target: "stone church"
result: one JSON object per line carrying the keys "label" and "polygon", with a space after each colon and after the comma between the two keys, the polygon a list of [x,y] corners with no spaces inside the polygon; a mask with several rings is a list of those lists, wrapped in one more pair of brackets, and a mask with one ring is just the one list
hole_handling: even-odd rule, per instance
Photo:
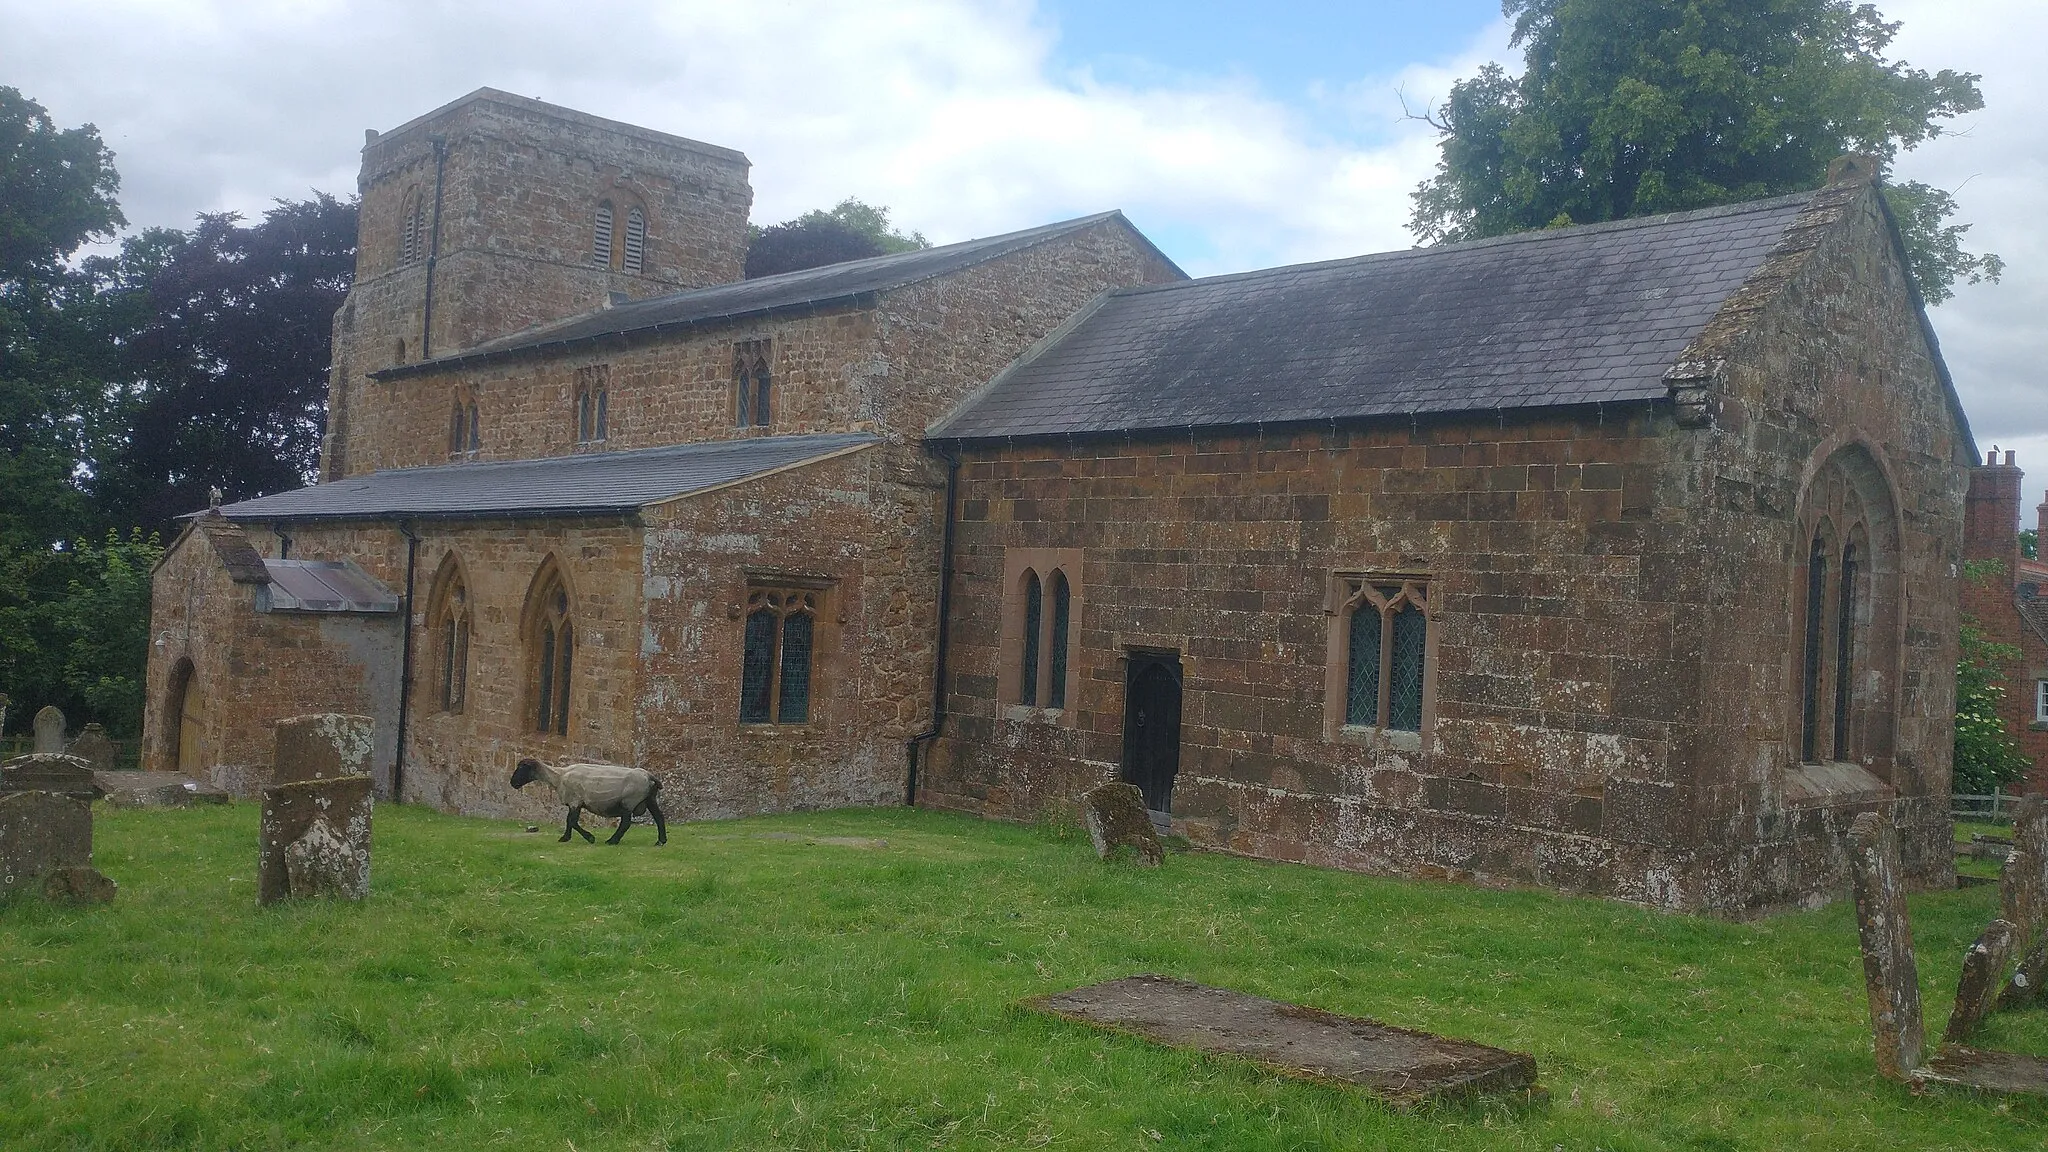
{"label": "stone church", "polygon": [[660,774],[681,818],[910,802],[1007,819],[1037,819],[1108,778],[1138,783],[1157,820],[1206,848],[1387,873],[1556,888],[1733,915],[1830,899],[1841,882],[1839,830],[1872,805],[1895,812],[1916,883],[1945,883],[1962,504],[1976,450],[1867,163],[1847,158],[1817,191],[1720,209],[1192,280],[1116,211],[931,249],[742,281],[751,193],[741,153],[484,89],[364,143],[357,280],[338,317],[321,483],[196,513],[155,574],[146,759],[247,791],[264,781],[274,719],[328,709],[376,716],[381,793],[458,812],[539,818],[556,810],[506,786],[518,757],[632,762]]}

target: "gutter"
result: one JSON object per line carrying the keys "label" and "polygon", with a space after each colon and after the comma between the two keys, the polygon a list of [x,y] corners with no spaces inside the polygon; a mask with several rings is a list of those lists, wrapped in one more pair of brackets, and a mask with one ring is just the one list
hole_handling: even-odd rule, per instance
{"label": "gutter", "polygon": [[911,737],[907,744],[907,769],[904,804],[910,807],[916,807],[921,746],[940,736],[945,710],[946,688],[945,680],[950,618],[950,593],[953,574],[957,495],[960,460],[957,453],[935,448],[935,453],[947,462],[947,473],[941,552],[940,583],[937,602],[938,626],[935,647],[932,716],[929,726]]}

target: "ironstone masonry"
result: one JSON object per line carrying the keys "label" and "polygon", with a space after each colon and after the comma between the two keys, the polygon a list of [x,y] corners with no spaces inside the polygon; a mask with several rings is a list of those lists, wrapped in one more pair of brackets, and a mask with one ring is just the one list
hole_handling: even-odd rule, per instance
{"label": "ironstone masonry", "polygon": [[[1842,888],[1846,819],[1874,807],[1894,812],[1910,883],[1944,882],[1959,526],[1971,440],[1865,164],[1810,194],[1701,213],[1191,282],[1117,212],[931,249],[737,283],[749,193],[740,154],[483,89],[367,145],[358,283],[341,315],[322,484],[197,514],[156,573],[145,760],[252,792],[268,781],[269,724],[305,712],[371,716],[378,794],[456,811],[541,817],[547,804],[503,786],[519,756],[635,763],[659,774],[678,811],[696,818],[903,800],[1030,820],[1113,778],[1130,779],[1175,831],[1212,848],[1379,871],[1551,886],[1722,914],[1817,901]],[[1365,716],[1352,645],[1358,598],[1388,594],[1427,616]],[[616,230],[632,208],[645,228],[637,273]]]}

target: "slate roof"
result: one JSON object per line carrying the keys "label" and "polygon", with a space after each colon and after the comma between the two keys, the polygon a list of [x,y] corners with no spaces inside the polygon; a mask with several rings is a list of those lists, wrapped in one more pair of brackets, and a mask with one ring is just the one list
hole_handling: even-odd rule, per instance
{"label": "slate roof", "polygon": [[506,515],[537,517],[617,513],[865,447],[880,438],[866,433],[758,437],[657,448],[522,460],[430,466],[380,471],[222,506],[221,513],[232,520],[263,521],[470,518]]}
{"label": "slate roof", "polygon": [[622,335],[727,321],[749,316],[813,309],[853,301],[967,268],[1112,220],[1123,220],[1121,211],[1111,211],[1025,230],[933,248],[862,259],[622,303],[505,336],[464,351],[372,373],[379,379],[416,374],[516,353]]}
{"label": "slate roof", "polygon": [[1815,192],[1727,207],[1113,291],[966,401],[929,431],[937,439],[1004,438],[1478,411],[1658,398],[1668,393],[1662,375],[1781,240]]}

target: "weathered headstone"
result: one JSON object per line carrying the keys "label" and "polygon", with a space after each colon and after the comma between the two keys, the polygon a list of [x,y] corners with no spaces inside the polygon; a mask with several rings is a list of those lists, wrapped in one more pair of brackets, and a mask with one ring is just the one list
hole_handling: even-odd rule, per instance
{"label": "weathered headstone", "polygon": [[1137,863],[1143,866],[1157,866],[1163,858],[1162,849],[1139,788],[1128,783],[1115,782],[1099,786],[1082,796],[1085,823],[1098,856],[1107,860],[1118,847],[1129,845],[1135,852]]}
{"label": "weathered headstone", "polygon": [[1399,1106],[1484,1094],[1516,1093],[1537,1096],[1536,1067],[1533,1056],[1293,1004],[1288,1004],[1157,975],[1139,975],[1024,1001],[1024,1006],[1070,1020],[1135,1035],[1157,1043],[1246,1058],[1291,1076],[1358,1087]]}
{"label": "weathered headstone", "polygon": [[258,878],[258,903],[269,904],[289,897],[328,896],[359,900],[368,895],[372,812],[372,780],[366,775],[318,779],[268,786],[262,792]]}
{"label": "weathered headstone", "polygon": [[321,713],[288,718],[275,723],[271,783],[280,784],[369,774],[376,725],[372,717],[332,713]]}
{"label": "weathered headstone", "polygon": [[2024,956],[2006,983],[1996,1004],[1999,1010],[2015,1010],[2029,1007],[2040,999],[2043,981],[2048,981],[2048,934],[2044,934]]}
{"label": "weathered headstone", "polygon": [[90,801],[99,798],[103,793],[88,763],[80,758],[63,753],[32,753],[0,763],[0,793],[27,791],[43,791],[59,793]]}
{"label": "weathered headstone", "polygon": [[2003,1011],[2028,1007],[2039,1000],[2042,982],[2048,979],[2048,802],[2031,796],[2018,803],[2014,813],[2014,848],[2000,874],[2001,902],[2004,917],[2015,922],[2015,951],[2022,957],[2000,994],[1996,1006]]}
{"label": "weathered headstone", "polygon": [[92,827],[90,801],[48,791],[19,791],[0,795],[0,896],[40,883],[47,874],[62,868],[89,868],[91,863]]}
{"label": "weathered headstone", "polygon": [[177,773],[138,771],[115,771],[95,774],[95,781],[104,790],[107,805],[118,808],[150,808],[183,807],[195,804],[226,804],[231,799],[225,791]]}
{"label": "weathered headstone", "polygon": [[72,741],[68,750],[69,754],[86,761],[95,772],[109,771],[114,768],[115,746],[99,723],[88,723],[79,737]]}
{"label": "weathered headstone", "polygon": [[1896,834],[1890,822],[1872,811],[1856,816],[1848,833],[1847,842],[1877,1068],[1881,1075],[1908,1082],[1924,1060],[1924,1028]]}
{"label": "weathered headstone", "polygon": [[63,753],[66,749],[66,720],[62,712],[53,705],[47,705],[37,712],[33,720],[34,741],[32,751],[36,753]]}
{"label": "weathered headstone", "polygon": [[1964,957],[1955,1005],[1943,1036],[1944,1043],[1963,1043],[1992,1009],[1999,995],[2007,964],[2015,948],[2018,933],[2013,923],[2005,919],[1994,919]]}

